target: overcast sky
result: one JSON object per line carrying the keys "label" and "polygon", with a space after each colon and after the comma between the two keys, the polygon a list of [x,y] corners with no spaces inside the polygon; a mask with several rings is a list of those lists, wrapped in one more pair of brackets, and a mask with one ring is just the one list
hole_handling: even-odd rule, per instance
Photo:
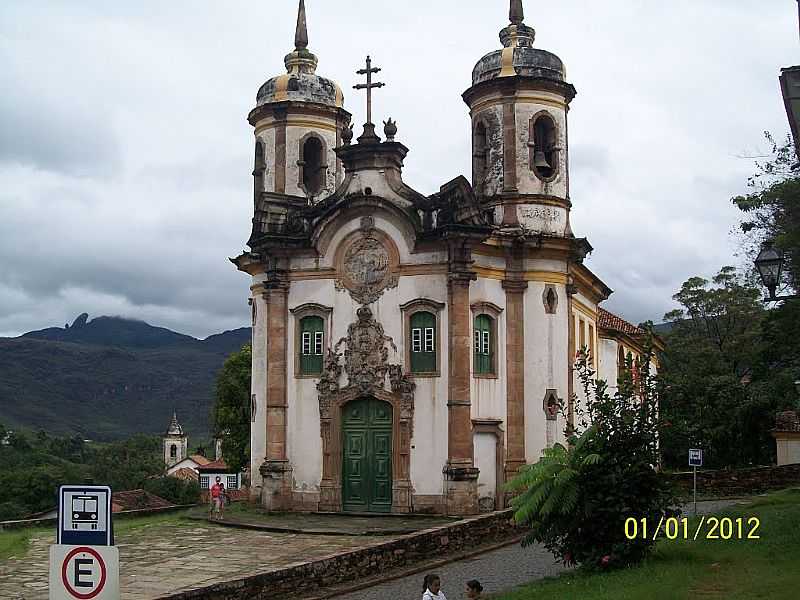
{"label": "overcast sky", "polygon": [[[244,250],[252,215],[252,130],[245,120],[262,82],[284,71],[283,56],[292,49],[297,0],[183,0],[130,2],[6,0],[0,10],[0,337],[70,322],[80,313],[134,317],[200,337],[248,324],[248,278],[226,260]],[[616,292],[606,306],[632,321],[657,320],[672,307],[671,296],[685,279],[696,274],[709,276],[733,260],[735,245],[729,234],[738,217],[728,199],[743,190],[753,162],[741,157],[764,151],[763,130],[784,136],[788,129],[777,80],[780,67],[799,62],[796,0],[563,0],[559,2],[525,1],[526,23],[537,29],[536,45],[559,54],[578,93],[569,116],[573,229],[596,247],[587,264]],[[398,139],[411,148],[404,172],[405,181],[426,195],[459,174],[470,175],[470,122],[460,94],[469,86],[472,66],[485,53],[500,47],[497,33],[507,22],[508,0],[383,0],[359,1],[307,0],[311,50],[320,58],[318,73],[340,82],[356,124],[364,123],[363,99],[354,95],[355,72],[370,52],[388,86],[376,93],[375,116],[399,121]]]}

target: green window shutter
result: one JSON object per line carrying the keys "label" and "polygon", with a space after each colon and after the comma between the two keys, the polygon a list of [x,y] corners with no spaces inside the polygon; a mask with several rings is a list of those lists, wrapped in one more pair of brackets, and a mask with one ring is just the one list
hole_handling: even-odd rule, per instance
{"label": "green window shutter", "polygon": [[474,370],[475,374],[494,374],[494,344],[493,319],[487,315],[483,314],[475,316],[474,323]]}
{"label": "green window shutter", "polygon": [[324,348],[324,322],[321,317],[311,316],[302,319],[300,323],[300,341],[299,346],[300,370],[301,374],[306,375],[322,373]]}
{"label": "green window shutter", "polygon": [[410,348],[410,369],[412,373],[435,373],[437,362],[436,357],[436,318],[434,314],[427,312],[417,312],[410,318],[410,337],[408,341]]}

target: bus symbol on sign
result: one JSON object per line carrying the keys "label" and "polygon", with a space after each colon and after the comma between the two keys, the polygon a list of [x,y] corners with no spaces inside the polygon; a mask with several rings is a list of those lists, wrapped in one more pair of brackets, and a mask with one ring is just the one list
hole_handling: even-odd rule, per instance
{"label": "bus symbol on sign", "polygon": [[96,530],[98,525],[98,508],[99,496],[93,495],[87,495],[83,496],[72,496],[72,528],[77,530],[80,524],[89,524],[92,530]]}
{"label": "bus symbol on sign", "polygon": [[57,543],[62,545],[113,546],[112,508],[111,503],[112,495],[109,486],[86,486],[61,486],[60,491]]}

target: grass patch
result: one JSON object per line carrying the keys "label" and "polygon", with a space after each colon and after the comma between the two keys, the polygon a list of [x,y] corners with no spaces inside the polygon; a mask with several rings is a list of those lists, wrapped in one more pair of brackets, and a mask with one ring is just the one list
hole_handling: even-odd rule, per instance
{"label": "grass patch", "polygon": [[[0,531],[0,561],[12,558],[23,558],[27,552],[32,538],[40,536],[50,536],[53,544],[56,536],[55,527],[50,528],[28,528],[5,531]],[[185,526],[193,524],[185,518],[189,511],[183,511],[172,513],[143,517],[115,519],[114,524],[115,537],[132,533],[151,527]]]}
{"label": "grass patch", "polygon": [[0,561],[12,558],[22,558],[27,552],[29,545],[30,539],[35,536],[48,533],[50,530],[38,528],[36,529],[25,529],[5,531],[0,531]]}
{"label": "grass patch", "polygon": [[[701,598],[723,598],[727,600],[762,599],[776,600],[797,598],[800,587],[800,487],[759,497],[749,506],[736,507],[720,513],[734,518],[754,516],[760,518],[759,539],[678,541],[661,540],[653,553],[641,566],[617,572],[593,575],[576,572],[534,583],[509,594],[497,596],[497,600],[538,600],[542,599],[577,600],[637,600],[644,598],[655,600],[675,600]],[[693,536],[699,520],[691,517],[689,529]]]}

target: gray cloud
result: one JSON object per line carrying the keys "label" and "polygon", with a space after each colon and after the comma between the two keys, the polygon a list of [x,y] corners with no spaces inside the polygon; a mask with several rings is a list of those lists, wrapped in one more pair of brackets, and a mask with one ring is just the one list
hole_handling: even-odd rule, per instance
{"label": "gray cloud", "polygon": [[[247,277],[236,272],[226,258],[240,252],[248,236],[251,213],[251,130],[245,119],[262,81],[283,71],[283,56],[291,49],[296,1],[271,3],[192,1],[123,3],[37,1],[0,4],[0,249],[0,336],[63,323],[80,313],[128,315],[199,336],[247,324]],[[787,130],[777,82],[778,69],[792,61],[797,40],[794,3],[713,0],[646,3],[617,0],[589,4],[572,0],[550,7],[527,1],[527,21],[537,29],[537,45],[560,54],[579,93],[570,111],[573,223],[576,234],[588,237],[596,249],[587,264],[616,291],[608,306],[634,321],[660,318],[671,306],[671,296],[685,279],[696,274],[708,276],[733,260],[734,243],[728,234],[739,216],[727,200],[742,189],[753,164],[739,157],[761,147],[762,130]],[[364,100],[352,90],[360,63],[371,52],[388,86],[376,94],[376,116],[398,120],[400,140],[411,148],[404,179],[423,193],[432,193],[454,176],[471,173],[469,116],[460,95],[469,85],[472,66],[483,54],[498,47],[497,33],[506,21],[506,3],[471,0],[372,2],[367,12],[362,5],[308,1],[311,48],[320,58],[319,72],[340,82],[356,124],[364,121]]]}

